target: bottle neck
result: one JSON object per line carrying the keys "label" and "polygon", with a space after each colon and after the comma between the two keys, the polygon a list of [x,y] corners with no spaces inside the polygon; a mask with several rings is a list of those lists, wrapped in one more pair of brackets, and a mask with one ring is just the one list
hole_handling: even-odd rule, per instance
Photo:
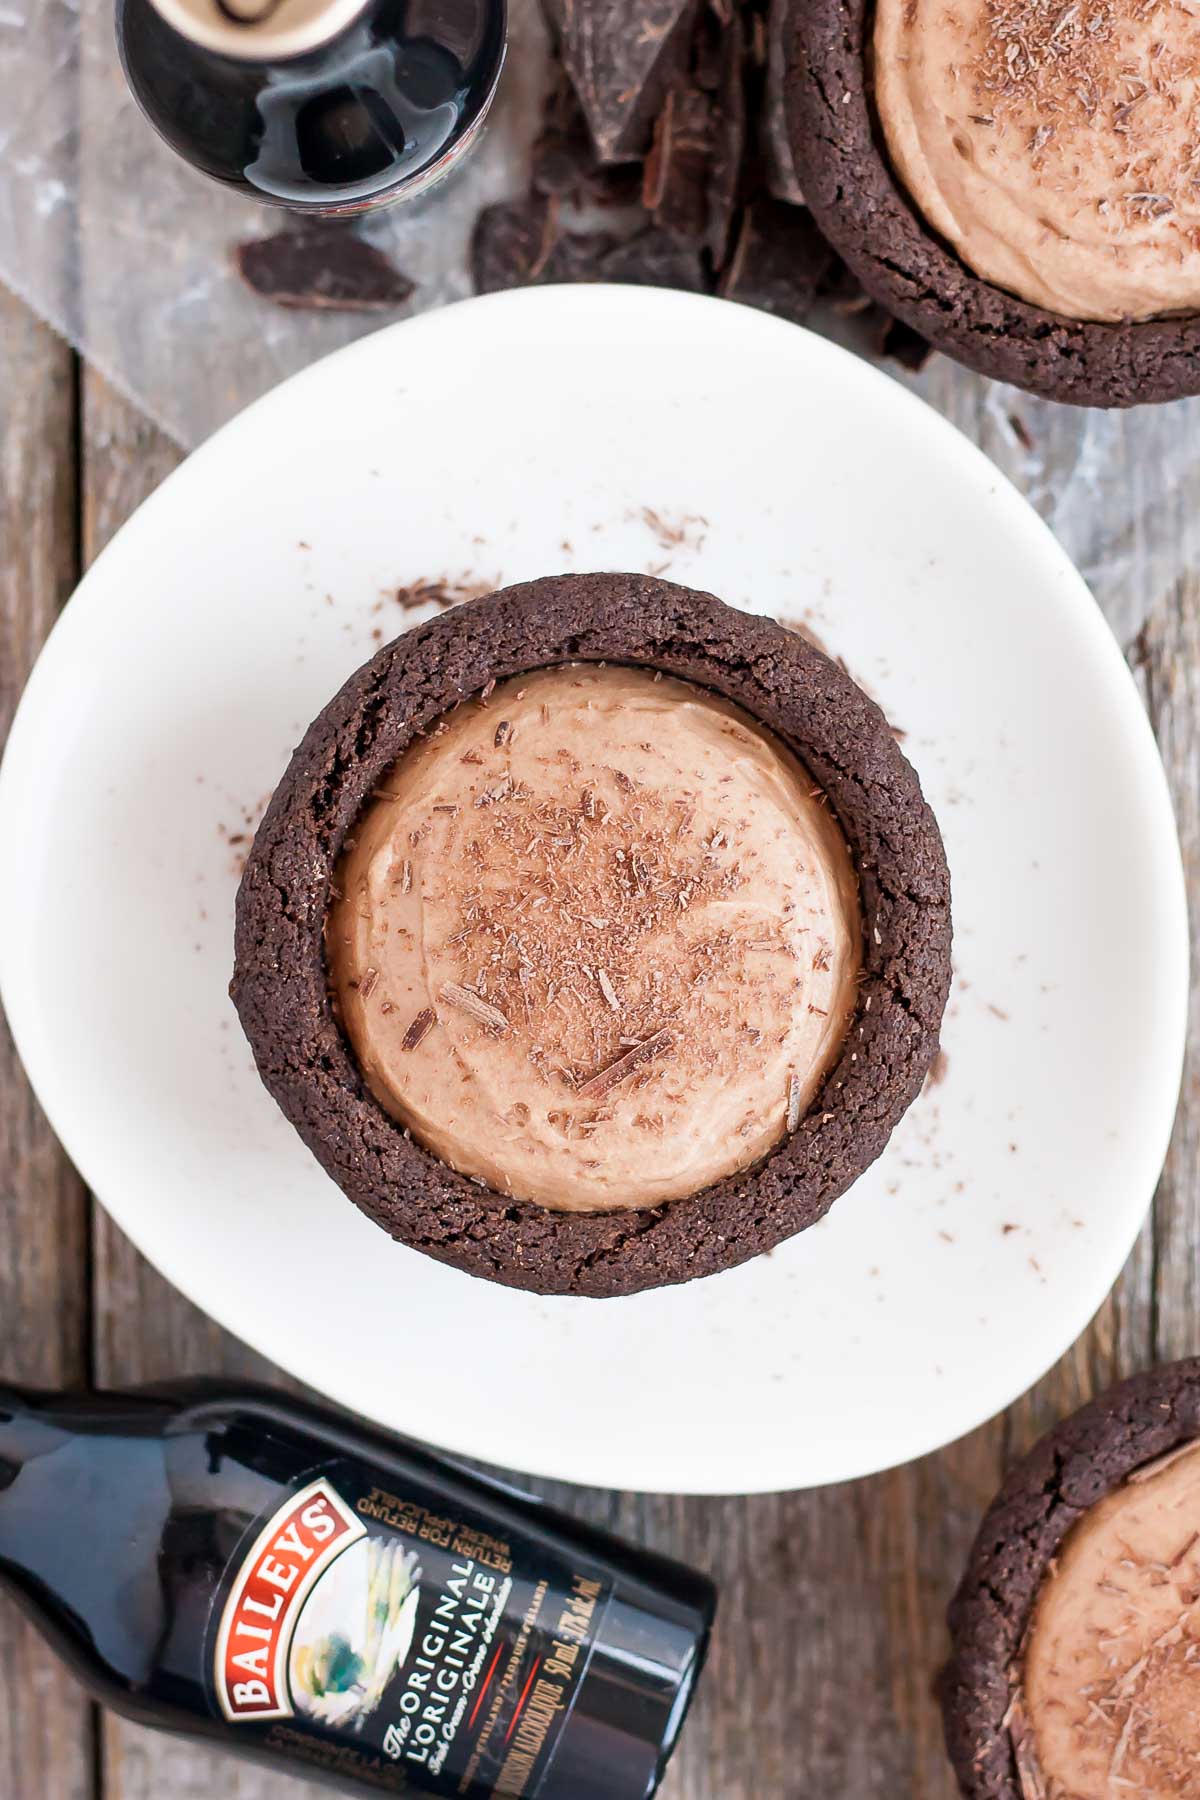
{"label": "bottle neck", "polygon": [[10,1440],[20,1399],[13,1390],[0,1386],[0,1494],[15,1481],[24,1460],[18,1453],[16,1442]]}
{"label": "bottle neck", "polygon": [[68,1436],[42,1409],[49,1396],[0,1385],[0,1562],[19,1554],[16,1525],[19,1510],[17,1492],[23,1473],[32,1461],[58,1448]]}

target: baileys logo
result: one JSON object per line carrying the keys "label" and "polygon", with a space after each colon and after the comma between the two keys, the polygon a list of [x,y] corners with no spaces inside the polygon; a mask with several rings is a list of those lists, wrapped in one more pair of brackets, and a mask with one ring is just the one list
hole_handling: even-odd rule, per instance
{"label": "baileys logo", "polygon": [[332,1486],[322,1478],[285,1502],[259,1535],[239,1571],[224,1608],[217,1638],[214,1675],[220,1709],[229,1722],[264,1721],[302,1714],[330,1727],[357,1729],[379,1704],[386,1686],[408,1656],[416,1624],[420,1575],[416,1556],[395,1539],[373,1537]]}

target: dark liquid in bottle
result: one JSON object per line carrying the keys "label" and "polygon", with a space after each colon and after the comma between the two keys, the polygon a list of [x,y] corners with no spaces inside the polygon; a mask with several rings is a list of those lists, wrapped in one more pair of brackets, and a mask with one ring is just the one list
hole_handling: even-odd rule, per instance
{"label": "dark liquid in bottle", "polygon": [[275,62],[244,60],[201,47],[170,26],[149,0],[117,0],[117,30],[127,77],[139,104],[168,143],[203,172],[258,199],[316,212],[355,212],[416,191],[444,173],[466,147],[486,113],[504,59],[506,0],[370,0],[354,21],[331,40],[303,54]]}
{"label": "dark liquid in bottle", "polygon": [[715,1601],[710,1583],[683,1567],[610,1538],[445,1460],[279,1397],[192,1384],[159,1396],[48,1398],[0,1391],[0,1573],[83,1680],[106,1703],[143,1723],[217,1741],[233,1752],[361,1794],[372,1792],[521,1797],[525,1800],[644,1800],[656,1790],[700,1668]]}

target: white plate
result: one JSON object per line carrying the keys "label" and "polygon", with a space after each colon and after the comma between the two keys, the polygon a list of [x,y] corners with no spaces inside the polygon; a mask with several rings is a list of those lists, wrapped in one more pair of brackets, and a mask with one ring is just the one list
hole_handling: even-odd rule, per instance
{"label": "white plate", "polygon": [[[30,680],[0,778],[0,978],[19,1047],[57,1131],[112,1215],[161,1271],[221,1322],[308,1382],[394,1428],[500,1463],[609,1486],[717,1493],[816,1484],[878,1470],[953,1439],[1006,1404],[1042,1373],[1083,1328],[1127,1256],[1164,1156],[1180,1075],[1188,973],[1181,863],[1163,775],[1129,672],[1082,583],[1037,517],[979,452],[901,387],[822,340],[753,311],[666,291],[578,288],[495,295],[385,330],[297,376],[218,434],[151,498],[88,573]],[[260,1086],[226,994],[240,837],[309,720],[384,634],[412,622],[391,597],[398,585],[440,575],[510,580],[567,569],[663,566],[737,605],[809,621],[901,726],[945,834],[955,887],[957,981],[945,1034],[948,1075],[914,1107],[883,1158],[818,1226],[768,1257],[703,1282],[617,1301],[540,1299],[466,1277],[389,1242],[320,1172]]]}

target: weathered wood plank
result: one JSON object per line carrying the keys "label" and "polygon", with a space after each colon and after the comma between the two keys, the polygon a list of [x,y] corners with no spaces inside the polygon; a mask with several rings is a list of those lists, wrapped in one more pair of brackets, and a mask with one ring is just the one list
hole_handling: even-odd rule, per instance
{"label": "weathered wood plank", "polygon": [[[0,291],[0,737],[3,741],[28,670],[76,577],[75,367],[72,351],[4,290]],[[88,1268],[86,1195],[34,1099],[0,1014],[0,1372],[21,1384],[55,1387],[85,1380],[88,1371]],[[0,1796],[51,1795],[67,1800],[93,1800],[94,1708],[10,1602],[0,1594]]]}
{"label": "weathered wood plank", "polygon": [[[93,1219],[95,1284],[95,1379],[100,1385],[118,1387],[194,1373],[219,1374],[268,1381],[284,1378],[194,1307],[144,1260],[98,1205]],[[83,549],[85,564],[93,560],[128,516],[182,459],[180,451],[90,369],[83,380],[82,439]],[[141,1729],[105,1714],[100,1751],[104,1800],[209,1800],[217,1793],[234,1800],[304,1800],[321,1792],[307,1783],[290,1782],[233,1760]]]}
{"label": "weathered wood plank", "polygon": [[1196,1254],[1200,1236],[1200,989],[1195,976],[1200,967],[1200,579],[1190,570],[1169,586],[1149,614],[1132,648],[1172,789],[1190,900],[1193,978],[1190,997],[1189,1050],[1175,1127],[1159,1194],[1154,1234],[1155,1284],[1154,1353],[1161,1360],[1196,1354],[1200,1347],[1200,1271]]}

